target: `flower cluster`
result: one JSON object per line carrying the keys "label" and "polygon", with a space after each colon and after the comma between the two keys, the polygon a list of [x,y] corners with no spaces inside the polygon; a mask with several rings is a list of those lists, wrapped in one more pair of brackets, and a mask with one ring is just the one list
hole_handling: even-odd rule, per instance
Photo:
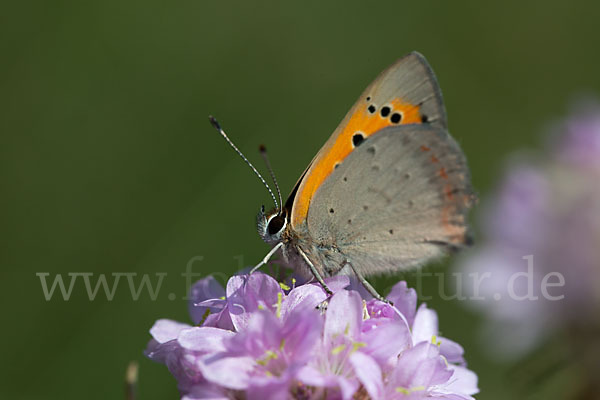
{"label": "flower cluster", "polygon": [[153,337],[146,351],[148,357],[167,366],[176,379],[183,399],[421,399],[433,397],[437,399],[470,399],[477,391],[477,376],[465,367],[462,346],[438,335],[437,314],[423,304],[417,309],[416,293],[403,282],[396,284],[388,296],[394,306],[372,299],[364,300],[357,291],[347,289],[350,282],[346,276],[330,278],[326,282],[334,294],[329,298],[318,284],[307,284],[291,288],[262,273],[230,277],[225,291],[211,276],[200,281],[192,287],[190,310],[194,326],[167,320],[158,320],[150,331]]}
{"label": "flower cluster", "polygon": [[[501,354],[517,357],[531,350],[550,335],[563,331],[586,331],[595,332],[600,326],[600,106],[592,103],[578,109],[565,121],[556,127],[554,136],[550,136],[549,151],[540,155],[522,154],[510,166],[497,192],[484,206],[482,230],[485,238],[475,252],[467,256],[459,265],[465,275],[484,274],[489,276],[477,290],[479,295],[488,301],[471,302],[480,307],[489,318],[488,330],[485,334],[486,340],[493,340]],[[573,342],[584,343],[596,342],[594,333],[584,340],[579,337]],[[590,353],[588,348],[581,353]]]}

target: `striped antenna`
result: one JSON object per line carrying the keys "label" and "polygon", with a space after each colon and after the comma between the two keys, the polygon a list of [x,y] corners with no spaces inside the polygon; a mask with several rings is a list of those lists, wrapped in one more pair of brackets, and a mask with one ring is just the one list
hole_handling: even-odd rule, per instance
{"label": "striped antenna", "polygon": [[281,209],[273,192],[265,180],[262,176],[251,163],[235,145],[229,138],[221,127],[217,120],[213,116],[209,116],[209,119],[212,125],[223,137],[229,144],[254,172],[265,186],[269,192],[274,202],[276,208],[279,214]]}
{"label": "striped antenna", "polygon": [[260,145],[259,149],[260,153],[263,158],[268,169],[277,192],[279,200],[280,205],[281,203],[281,208],[278,213],[280,216],[283,211],[283,204],[281,192],[273,170],[270,163],[267,153],[266,147],[264,145]]}

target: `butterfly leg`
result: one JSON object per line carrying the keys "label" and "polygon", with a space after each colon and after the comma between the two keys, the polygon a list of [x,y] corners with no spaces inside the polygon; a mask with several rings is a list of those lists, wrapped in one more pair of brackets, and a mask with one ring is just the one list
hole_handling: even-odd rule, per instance
{"label": "butterfly leg", "polygon": [[324,281],[324,280],[308,257],[306,255],[300,247],[296,247],[297,250],[309,267],[313,275],[317,280],[322,287],[324,289],[328,296],[331,296],[333,293],[328,287]]}
{"label": "butterfly leg", "polygon": [[342,267],[349,264],[358,279],[365,289],[376,299],[383,302],[393,305],[394,304],[379,294],[373,286],[367,281],[363,275],[358,272],[350,262],[345,261],[342,266]]}
{"label": "butterfly leg", "polygon": [[279,242],[276,246],[273,247],[269,253],[265,256],[261,262],[254,267],[253,267],[249,273],[250,274],[252,274],[261,267],[266,264],[275,253],[283,244],[283,242]]}

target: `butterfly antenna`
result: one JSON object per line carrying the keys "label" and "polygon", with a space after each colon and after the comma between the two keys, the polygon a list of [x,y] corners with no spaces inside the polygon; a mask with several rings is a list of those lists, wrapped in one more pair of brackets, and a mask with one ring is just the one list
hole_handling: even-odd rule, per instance
{"label": "butterfly antenna", "polygon": [[278,215],[281,215],[283,207],[283,204],[281,192],[273,170],[270,163],[267,152],[266,148],[264,145],[260,145],[259,149],[260,153],[263,158],[271,176],[272,180],[274,184],[278,195],[279,201],[281,205],[281,209],[278,210]]}
{"label": "butterfly antenna", "polygon": [[221,127],[217,120],[213,116],[209,116],[209,119],[212,125],[223,137],[229,144],[254,172],[265,186],[269,192],[275,204],[277,210],[280,210],[279,205],[273,192],[265,180],[262,176],[251,163],[235,145],[229,138]]}

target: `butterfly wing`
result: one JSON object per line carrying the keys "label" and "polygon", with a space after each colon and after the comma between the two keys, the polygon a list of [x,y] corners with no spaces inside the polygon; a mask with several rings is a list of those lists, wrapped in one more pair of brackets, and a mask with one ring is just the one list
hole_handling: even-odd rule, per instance
{"label": "butterfly wing", "polygon": [[357,144],[376,132],[388,126],[398,126],[406,124],[420,124],[424,122],[442,128],[446,127],[446,116],[441,94],[435,76],[423,56],[414,52],[399,60],[380,74],[374,82],[366,89],[329,139],[317,154],[294,189],[291,221],[292,227],[297,228],[305,221],[313,196],[319,187],[333,171],[353,150]]}
{"label": "butterfly wing", "polygon": [[449,248],[463,245],[467,240],[466,214],[474,199],[465,158],[458,145],[444,129],[426,124],[388,127],[372,135],[353,151],[316,191],[307,218],[307,229],[313,248],[305,250],[331,275],[341,268],[340,262],[347,260],[364,275],[396,271],[420,264],[443,253]]}

